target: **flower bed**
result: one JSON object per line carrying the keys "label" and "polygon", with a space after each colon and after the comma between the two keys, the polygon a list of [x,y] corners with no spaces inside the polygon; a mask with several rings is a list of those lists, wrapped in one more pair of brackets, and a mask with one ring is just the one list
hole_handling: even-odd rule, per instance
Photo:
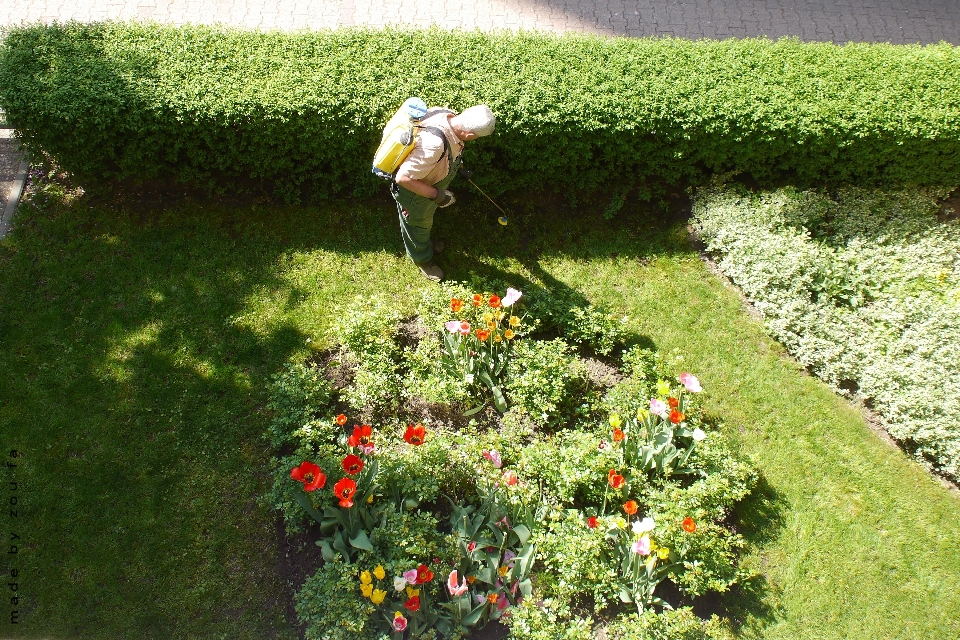
{"label": "flower bed", "polygon": [[718,260],[719,268],[737,284],[763,314],[767,328],[800,361],[839,392],[865,399],[883,418],[890,433],[914,451],[919,459],[955,479],[960,478],[960,291],[960,242],[955,211],[940,204],[953,188],[882,191],[842,188],[833,196],[821,192],[790,189],[755,194],[732,188],[716,186],[699,191],[695,203],[696,229]]}
{"label": "flower bed", "polygon": [[[269,437],[276,450],[273,487],[265,499],[280,510],[290,531],[313,526],[325,561],[297,592],[297,612],[310,638],[381,638],[459,637],[496,620],[508,625],[516,638],[592,638],[601,627],[609,638],[714,637],[724,632],[720,620],[701,621],[684,606],[703,593],[726,590],[751,575],[737,564],[745,543],[728,522],[731,508],[749,493],[756,479],[751,467],[728,452],[716,425],[697,408],[701,385],[692,373],[677,370],[678,360],[623,344],[627,337],[609,315],[591,306],[571,312],[546,293],[529,301],[513,288],[503,294],[475,293],[455,284],[437,288],[422,301],[417,318],[400,319],[388,303],[368,297],[344,311],[333,338],[341,347],[318,364],[294,364],[275,378],[271,406],[275,416]],[[579,355],[616,350],[622,380],[609,388],[590,379]]]}

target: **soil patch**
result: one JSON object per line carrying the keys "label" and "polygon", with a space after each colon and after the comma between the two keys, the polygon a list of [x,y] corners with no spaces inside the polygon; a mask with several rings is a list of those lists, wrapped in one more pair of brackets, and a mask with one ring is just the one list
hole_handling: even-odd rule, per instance
{"label": "soil patch", "polygon": [[625,378],[618,368],[612,365],[592,357],[585,357],[580,360],[585,366],[587,376],[591,386],[599,388],[603,387],[608,388],[614,386]]}
{"label": "soil patch", "polygon": [[289,624],[297,628],[301,640],[305,640],[306,624],[297,624],[298,619],[295,608],[295,595],[307,579],[313,575],[323,564],[322,553],[316,542],[321,538],[319,527],[311,526],[304,532],[288,535],[281,515],[276,518],[277,539],[280,541],[275,572],[280,578],[284,587],[286,598],[285,614]]}
{"label": "soil patch", "polygon": [[431,330],[421,322],[419,316],[414,315],[403,320],[397,328],[397,342],[403,348],[416,349],[422,339],[431,333]]}

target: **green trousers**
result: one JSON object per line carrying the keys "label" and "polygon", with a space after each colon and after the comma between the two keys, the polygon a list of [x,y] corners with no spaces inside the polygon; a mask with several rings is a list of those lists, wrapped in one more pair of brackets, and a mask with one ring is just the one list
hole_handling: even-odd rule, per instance
{"label": "green trousers", "polygon": [[[394,183],[391,187],[391,192],[397,204],[402,239],[406,253],[415,263],[425,263],[431,261],[433,257],[433,252],[431,236],[434,214],[437,208],[437,204],[429,199],[414,193]],[[439,189],[445,189],[452,181],[461,162],[459,157],[453,163],[447,176],[434,185]]]}

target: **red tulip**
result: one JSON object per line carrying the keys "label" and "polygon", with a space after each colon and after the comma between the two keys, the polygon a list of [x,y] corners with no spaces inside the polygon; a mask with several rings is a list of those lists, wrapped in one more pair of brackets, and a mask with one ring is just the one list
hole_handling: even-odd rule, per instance
{"label": "red tulip", "polygon": [[625,478],[621,475],[617,474],[616,470],[611,469],[608,475],[608,482],[612,488],[617,489],[621,489],[625,484]]}
{"label": "red tulip", "polygon": [[291,474],[291,478],[304,484],[304,491],[311,492],[323,486],[326,480],[326,476],[317,465],[311,462],[304,461],[299,467],[292,469]]}
{"label": "red tulip", "polygon": [[596,516],[592,516],[587,518],[587,526],[592,529],[596,528],[598,525],[597,518]]}
{"label": "red tulip", "polygon": [[633,500],[629,500],[623,505],[623,509],[627,514],[632,516],[637,513],[638,508],[638,504]]}
{"label": "red tulip", "polygon": [[417,567],[417,584],[424,584],[431,581],[435,575],[433,573],[426,565],[422,564]]}
{"label": "red tulip", "polygon": [[348,439],[348,445],[351,447],[367,447],[373,445],[372,428],[368,425],[355,426],[355,424],[353,434]]}
{"label": "red tulip", "polygon": [[419,423],[416,425],[408,425],[408,426],[404,435],[404,440],[411,445],[418,446],[423,444],[425,440],[425,436],[426,432],[425,427]]}
{"label": "red tulip", "polygon": [[342,426],[343,425],[347,422],[347,418],[344,414],[340,414],[336,416],[336,422],[337,424]]}
{"label": "red tulip", "polygon": [[696,531],[697,526],[694,520],[690,517],[686,517],[682,522],[682,526],[683,530],[689,533]]}
{"label": "red tulip", "polygon": [[336,497],[340,499],[339,503],[341,507],[349,508],[353,506],[352,498],[356,492],[356,485],[355,481],[349,478],[344,478],[335,484],[333,491]]}
{"label": "red tulip", "polygon": [[671,410],[669,418],[672,423],[677,424],[683,422],[685,418],[685,414],[681,412],[676,409]]}
{"label": "red tulip", "polygon": [[363,469],[364,463],[359,457],[354,454],[349,454],[342,460],[342,465],[347,474],[353,475],[357,474]]}
{"label": "red tulip", "polygon": [[405,608],[412,612],[416,612],[420,607],[420,600],[419,596],[413,596],[404,603]]}

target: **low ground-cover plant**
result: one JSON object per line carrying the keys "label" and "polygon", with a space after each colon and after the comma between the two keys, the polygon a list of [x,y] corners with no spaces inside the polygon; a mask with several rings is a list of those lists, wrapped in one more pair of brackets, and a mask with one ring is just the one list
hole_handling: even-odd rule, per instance
{"label": "low ground-cover plant", "polygon": [[[382,186],[370,173],[370,162],[386,120],[406,98],[417,94],[429,103],[459,108],[486,102],[498,116],[497,132],[468,152],[484,189],[558,189],[561,174],[564,193],[607,189],[612,216],[632,188],[649,198],[651,184],[699,181],[704,172],[738,169],[766,178],[795,173],[803,179],[855,180],[929,184],[956,182],[960,102],[959,50],[946,43],[924,47],[858,43],[842,46],[785,39],[708,40],[605,38],[566,35],[353,29],[290,33],[263,33],[200,25],[170,26],[135,23],[66,24],[18,26],[6,33],[0,53],[0,106],[31,148],[47,152],[82,179],[175,180],[198,188],[234,192],[255,189],[275,192],[289,201],[371,193]],[[450,66],[461,70],[458,83],[416,69]]]}
{"label": "low ground-cover plant", "polygon": [[954,189],[944,188],[875,191],[844,187],[835,194],[786,188],[772,192],[750,193],[731,187],[715,186],[699,191],[695,204],[696,229],[718,261],[719,268],[743,290],[765,317],[766,327],[804,364],[839,392],[866,399],[883,418],[889,432],[916,452],[917,456],[955,479],[960,477],[960,262],[960,237],[955,216],[938,216],[941,200]]}
{"label": "low ground-cover plant", "polygon": [[[521,292],[470,294],[456,282],[425,298],[419,316],[426,329],[419,344],[401,346],[388,335],[399,319],[376,304],[352,307],[345,326],[334,331],[346,341],[342,348],[363,367],[364,354],[389,354],[402,388],[416,389],[403,378],[424,375],[455,380],[466,393],[443,413],[460,417],[447,423],[428,412],[421,422],[405,424],[384,406],[348,408],[348,413],[374,417],[372,424],[357,424],[338,408],[337,392],[308,392],[318,386],[308,367],[291,367],[274,380],[276,418],[270,437],[287,448],[275,460],[275,485],[265,499],[283,513],[290,529],[314,522],[325,565],[299,590],[296,607],[310,638],[383,638],[458,637],[493,620],[508,624],[517,638],[586,637],[597,627],[621,628],[611,622],[630,609],[655,628],[669,629],[687,613],[665,613],[681,602],[657,589],[668,579],[685,599],[728,588],[752,575],[737,564],[746,543],[727,523],[733,505],[750,493],[756,475],[726,450],[714,425],[700,412],[696,396],[703,391],[695,375],[670,368],[676,361],[636,347],[623,353],[623,379],[589,412],[577,410],[587,389],[561,380],[576,360],[576,347],[559,338],[539,339],[523,330],[539,324],[523,307]],[[544,348],[558,365],[522,364]],[[485,360],[475,353],[492,345],[505,348]],[[621,398],[632,400],[606,414],[598,409]],[[470,407],[479,398],[493,399],[484,413]],[[288,399],[300,397],[309,408],[297,413]],[[703,638],[717,625],[695,625]],[[496,382],[477,381],[481,370]],[[318,410],[314,403],[325,399],[328,407]],[[357,396],[344,388],[341,399]]]}

